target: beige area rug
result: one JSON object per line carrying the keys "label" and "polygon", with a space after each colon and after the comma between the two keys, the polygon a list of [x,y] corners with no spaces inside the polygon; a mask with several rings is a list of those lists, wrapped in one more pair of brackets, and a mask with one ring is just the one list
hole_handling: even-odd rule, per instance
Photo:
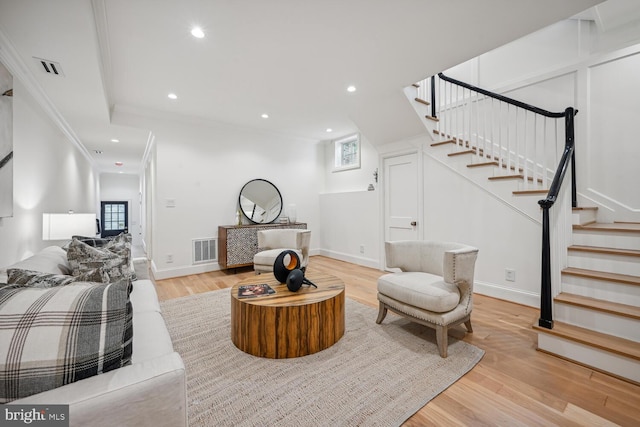
{"label": "beige area rug", "polygon": [[389,313],[382,325],[375,324],[377,310],[346,298],[346,334],[333,346],[318,353],[304,357],[278,360],[255,357],[238,350],[230,340],[230,291],[226,289],[162,302],[161,306],[176,350],[183,358],[187,371],[188,417],[190,426],[398,426],[476,365],[485,352],[467,343],[450,338],[448,359],[439,358],[433,331]]}

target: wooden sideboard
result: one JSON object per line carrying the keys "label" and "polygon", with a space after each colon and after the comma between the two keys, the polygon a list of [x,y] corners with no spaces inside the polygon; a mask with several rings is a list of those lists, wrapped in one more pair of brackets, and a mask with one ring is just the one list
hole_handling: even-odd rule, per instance
{"label": "wooden sideboard", "polygon": [[291,223],[285,224],[273,223],[271,224],[258,224],[234,226],[230,225],[218,227],[218,263],[221,269],[228,269],[253,265],[253,257],[258,252],[257,235],[257,230],[280,229],[307,229],[307,223]]}

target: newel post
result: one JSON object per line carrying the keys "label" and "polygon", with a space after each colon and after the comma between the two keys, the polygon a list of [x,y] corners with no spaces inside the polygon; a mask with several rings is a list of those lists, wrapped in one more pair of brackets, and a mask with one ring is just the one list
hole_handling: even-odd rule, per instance
{"label": "newel post", "polygon": [[539,201],[542,211],[542,255],[540,307],[540,317],[538,323],[539,326],[549,329],[553,329],[552,304],[551,275],[550,242],[549,210],[552,204],[546,201]]}

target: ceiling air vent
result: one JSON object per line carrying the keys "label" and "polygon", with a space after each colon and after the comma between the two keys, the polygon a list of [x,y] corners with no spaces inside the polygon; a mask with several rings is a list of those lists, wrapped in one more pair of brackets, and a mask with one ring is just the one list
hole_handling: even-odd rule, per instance
{"label": "ceiling air vent", "polygon": [[38,63],[41,68],[47,73],[53,75],[64,76],[61,67],[59,63],[54,61],[36,57],[33,57]]}

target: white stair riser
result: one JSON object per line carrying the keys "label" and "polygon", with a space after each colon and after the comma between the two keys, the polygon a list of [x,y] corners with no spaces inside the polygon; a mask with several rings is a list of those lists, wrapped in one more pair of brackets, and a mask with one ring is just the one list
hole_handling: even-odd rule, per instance
{"label": "white stair riser", "polygon": [[597,211],[593,210],[578,210],[573,212],[572,216],[573,220],[573,224],[582,225],[596,221],[597,217]]}
{"label": "white stair riser", "polygon": [[616,283],[574,276],[564,274],[562,277],[562,292],[574,294],[623,304],[640,306],[640,286]]}
{"label": "white stair riser", "polygon": [[614,248],[621,249],[640,249],[640,233],[603,232],[596,232],[585,230],[573,230],[573,236],[572,243],[576,245],[593,246]]}
{"label": "white stair riser", "polygon": [[568,266],[571,267],[628,275],[640,276],[640,258],[631,256],[616,255],[578,251],[568,250]]}
{"label": "white stair riser", "polygon": [[595,348],[571,341],[553,335],[542,333],[538,333],[538,348],[540,349],[583,364],[636,382],[640,382],[640,362],[636,360],[611,353]]}
{"label": "white stair riser", "polygon": [[554,320],[599,332],[635,341],[640,342],[640,320],[610,314],[571,305],[560,303],[556,303],[554,307]]}

